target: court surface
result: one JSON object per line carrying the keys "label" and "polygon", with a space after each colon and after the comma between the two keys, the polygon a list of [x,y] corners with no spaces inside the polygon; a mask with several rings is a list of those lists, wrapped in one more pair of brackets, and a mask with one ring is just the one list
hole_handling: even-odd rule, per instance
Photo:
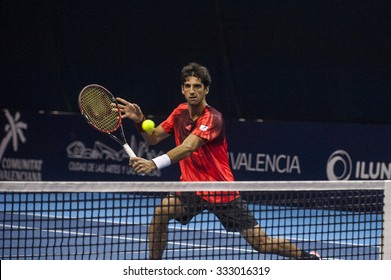
{"label": "court surface", "polygon": [[[53,206],[42,202],[28,203],[25,209],[18,214],[10,214],[10,206],[14,209],[23,208],[17,201],[7,205],[0,211],[0,235],[1,239],[0,254],[3,259],[69,259],[147,259],[147,230],[154,207],[115,207],[124,203],[124,198],[114,202],[119,205],[105,205],[105,210],[75,211],[60,205]],[[381,248],[379,247],[381,234],[380,230],[363,231],[359,229],[382,228],[378,224],[374,226],[366,221],[382,221],[379,217],[370,217],[364,214],[351,214],[347,212],[328,211],[324,219],[317,212],[328,210],[296,209],[285,212],[283,207],[248,204],[263,229],[270,235],[287,238],[299,247],[308,251],[315,249],[323,256],[329,256],[328,259],[338,259],[342,256],[349,256],[348,259],[369,259],[379,259]],[[217,254],[222,259],[283,259],[283,257],[271,254],[266,255],[254,251],[239,234],[226,232],[214,215],[206,212],[197,216],[185,227],[176,222],[170,222],[169,229],[168,244],[163,259],[215,259]],[[153,201],[142,196],[136,196],[139,205],[152,205]],[[42,214],[39,219],[34,213],[37,209],[48,214]],[[300,241],[294,236],[301,236]],[[354,226],[353,230],[348,228]]]}

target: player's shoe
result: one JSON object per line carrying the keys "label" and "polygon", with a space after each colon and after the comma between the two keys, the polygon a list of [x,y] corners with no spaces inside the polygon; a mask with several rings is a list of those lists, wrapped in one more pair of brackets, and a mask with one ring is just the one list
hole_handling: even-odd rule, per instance
{"label": "player's shoe", "polygon": [[318,252],[314,251],[310,251],[309,254],[312,258],[314,260],[321,260],[321,256]]}
{"label": "player's shoe", "polygon": [[321,256],[318,252],[314,251],[307,252],[303,251],[302,252],[300,259],[303,260],[321,260]]}

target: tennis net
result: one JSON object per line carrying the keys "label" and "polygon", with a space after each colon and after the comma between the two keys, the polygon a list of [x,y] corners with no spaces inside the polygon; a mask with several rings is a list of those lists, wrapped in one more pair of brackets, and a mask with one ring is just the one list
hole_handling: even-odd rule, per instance
{"label": "tennis net", "polygon": [[[286,259],[302,259],[308,252],[316,252],[324,259],[356,260],[360,259],[371,260],[390,259],[391,249],[391,204],[391,181],[345,181],[341,182],[317,181],[291,182],[191,182],[187,183],[173,182],[0,182],[0,260],[25,259],[109,259],[130,260],[147,259],[151,257],[166,259],[221,260],[259,259],[263,260]],[[225,203],[220,205],[208,204],[194,196],[194,191],[210,191],[209,196],[217,196],[211,191],[238,190],[242,199],[235,199],[235,208]],[[186,224],[167,218],[167,211],[186,214],[190,221]],[[268,245],[264,245],[266,238],[257,230],[249,231],[254,225],[251,215],[269,238]],[[190,212],[196,209],[201,212],[193,217]],[[179,202],[178,190],[185,199]],[[183,207],[184,203],[190,204],[186,211]],[[201,210],[196,208],[200,205],[204,206]],[[164,225],[168,221],[167,232]]]}

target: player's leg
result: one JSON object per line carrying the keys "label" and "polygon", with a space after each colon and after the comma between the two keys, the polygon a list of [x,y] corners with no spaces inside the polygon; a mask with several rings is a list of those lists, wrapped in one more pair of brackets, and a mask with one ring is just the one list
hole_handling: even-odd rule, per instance
{"label": "player's leg", "polygon": [[270,238],[261,228],[258,224],[251,228],[242,230],[240,233],[254,249],[260,252],[265,253],[269,253],[276,254],[287,257],[297,259],[305,259],[312,260],[320,259],[316,253],[309,253],[304,251],[300,249],[295,245],[286,239],[282,238]]}
{"label": "player's leg", "polygon": [[300,257],[301,252],[295,245],[291,243],[287,240],[282,238],[271,238],[262,230],[258,224],[253,227],[254,228],[245,229],[240,232],[241,234],[252,247],[256,250],[263,253],[272,253],[288,257],[296,258]]}
{"label": "player's leg", "polygon": [[161,259],[167,243],[167,238],[168,224],[170,220],[181,215],[184,211],[184,207],[182,205],[180,200],[174,196],[170,195],[162,199],[161,205],[157,206],[154,210],[154,215],[151,222],[149,226],[148,236],[149,242],[149,259]]}
{"label": "player's leg", "polygon": [[300,253],[298,248],[286,240],[280,239],[273,239],[267,236],[267,234],[263,231],[254,217],[251,211],[249,211],[246,200],[239,198],[219,207],[212,208],[214,213],[220,220],[226,230],[239,232],[253,248],[259,252],[266,253],[274,253],[285,256],[296,258]]}
{"label": "player's leg", "polygon": [[303,251],[286,239],[280,238],[270,238],[263,230],[258,223],[249,209],[245,200],[239,198],[225,205],[212,210],[219,218],[225,228],[229,231],[238,231],[255,250],[264,253],[272,253],[291,258],[300,259],[319,259],[315,254],[311,254]]}

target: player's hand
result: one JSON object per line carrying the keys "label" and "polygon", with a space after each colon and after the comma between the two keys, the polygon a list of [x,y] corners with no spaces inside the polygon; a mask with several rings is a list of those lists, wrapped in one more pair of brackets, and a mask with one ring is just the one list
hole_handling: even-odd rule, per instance
{"label": "player's hand", "polygon": [[129,159],[129,165],[132,166],[137,173],[138,174],[147,174],[156,170],[157,167],[156,167],[155,163],[151,160],[147,160],[143,158],[135,157]]}
{"label": "player's hand", "polygon": [[122,98],[117,97],[116,99],[118,103],[118,106],[120,110],[121,114],[121,118],[128,118],[132,120],[137,123],[141,122],[144,118],[143,114],[140,108],[137,104],[129,102],[126,100]]}

